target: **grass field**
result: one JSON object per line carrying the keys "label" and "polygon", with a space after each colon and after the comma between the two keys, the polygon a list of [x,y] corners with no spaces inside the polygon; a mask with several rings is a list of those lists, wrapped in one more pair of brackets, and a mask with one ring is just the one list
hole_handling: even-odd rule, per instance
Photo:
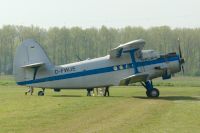
{"label": "grass field", "polygon": [[101,97],[97,96],[93,97],[86,97],[86,90],[64,90],[59,93],[54,92],[51,90],[46,90],[46,94],[43,98],[36,95],[39,89],[36,89],[33,96],[24,96],[25,87],[17,86],[15,84],[12,77],[0,77],[0,133],[83,133],[91,133],[95,132],[106,133],[130,133],[128,132],[137,133],[200,133],[200,78],[187,77],[175,78],[175,80],[170,80],[166,81],[158,80],[155,81],[156,86],[160,91],[160,98],[156,99],[152,99],[146,98],[145,90],[142,86],[119,87],[113,87],[110,89],[111,97]]}

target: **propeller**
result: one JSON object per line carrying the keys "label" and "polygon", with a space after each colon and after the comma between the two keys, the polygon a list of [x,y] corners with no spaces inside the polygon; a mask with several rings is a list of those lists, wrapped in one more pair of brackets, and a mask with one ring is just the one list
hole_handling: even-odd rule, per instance
{"label": "propeller", "polygon": [[178,37],[179,49],[179,54],[180,60],[179,58],[180,67],[183,72],[184,75],[184,66],[183,65],[185,62],[184,58],[183,58],[180,44],[180,39]]}

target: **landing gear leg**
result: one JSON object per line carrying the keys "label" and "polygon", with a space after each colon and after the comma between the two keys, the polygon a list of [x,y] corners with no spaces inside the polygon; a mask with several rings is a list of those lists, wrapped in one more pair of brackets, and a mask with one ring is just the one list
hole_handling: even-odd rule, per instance
{"label": "landing gear leg", "polygon": [[109,93],[110,95],[109,91],[109,89],[108,85],[105,89],[104,96],[110,96]]}
{"label": "landing gear leg", "polygon": [[41,89],[43,90],[38,92],[38,96],[44,96],[45,88],[43,88]]}
{"label": "landing gear leg", "polygon": [[147,97],[155,98],[159,97],[159,90],[158,89],[153,87],[153,84],[151,80],[147,81],[143,83],[142,81],[141,83],[146,89],[147,90],[146,93]]}

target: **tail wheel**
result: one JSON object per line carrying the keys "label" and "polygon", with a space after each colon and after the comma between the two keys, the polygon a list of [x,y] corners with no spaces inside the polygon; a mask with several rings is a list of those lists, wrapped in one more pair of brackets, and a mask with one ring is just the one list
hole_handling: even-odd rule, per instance
{"label": "tail wheel", "polygon": [[148,97],[156,98],[159,97],[159,93],[160,94],[158,89],[157,88],[153,88],[151,91],[147,91],[146,94]]}

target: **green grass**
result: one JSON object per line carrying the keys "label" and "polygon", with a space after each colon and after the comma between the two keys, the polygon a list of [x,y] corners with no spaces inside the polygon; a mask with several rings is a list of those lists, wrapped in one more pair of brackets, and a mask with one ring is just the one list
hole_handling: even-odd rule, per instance
{"label": "green grass", "polygon": [[155,82],[161,93],[160,98],[156,99],[152,99],[146,98],[145,90],[142,86],[119,87],[113,87],[110,89],[111,97],[101,97],[97,96],[93,97],[86,97],[86,90],[64,90],[59,93],[54,92],[51,90],[46,90],[46,95],[43,97],[39,97],[35,94],[41,89],[36,89],[33,96],[25,96],[24,93],[27,87],[16,86],[11,76],[8,77],[0,77],[0,133],[77,133],[88,133],[92,132],[109,133],[127,133],[131,132],[136,133],[199,133],[200,129],[200,78],[186,77],[180,77],[173,80],[162,81],[158,79]]}

